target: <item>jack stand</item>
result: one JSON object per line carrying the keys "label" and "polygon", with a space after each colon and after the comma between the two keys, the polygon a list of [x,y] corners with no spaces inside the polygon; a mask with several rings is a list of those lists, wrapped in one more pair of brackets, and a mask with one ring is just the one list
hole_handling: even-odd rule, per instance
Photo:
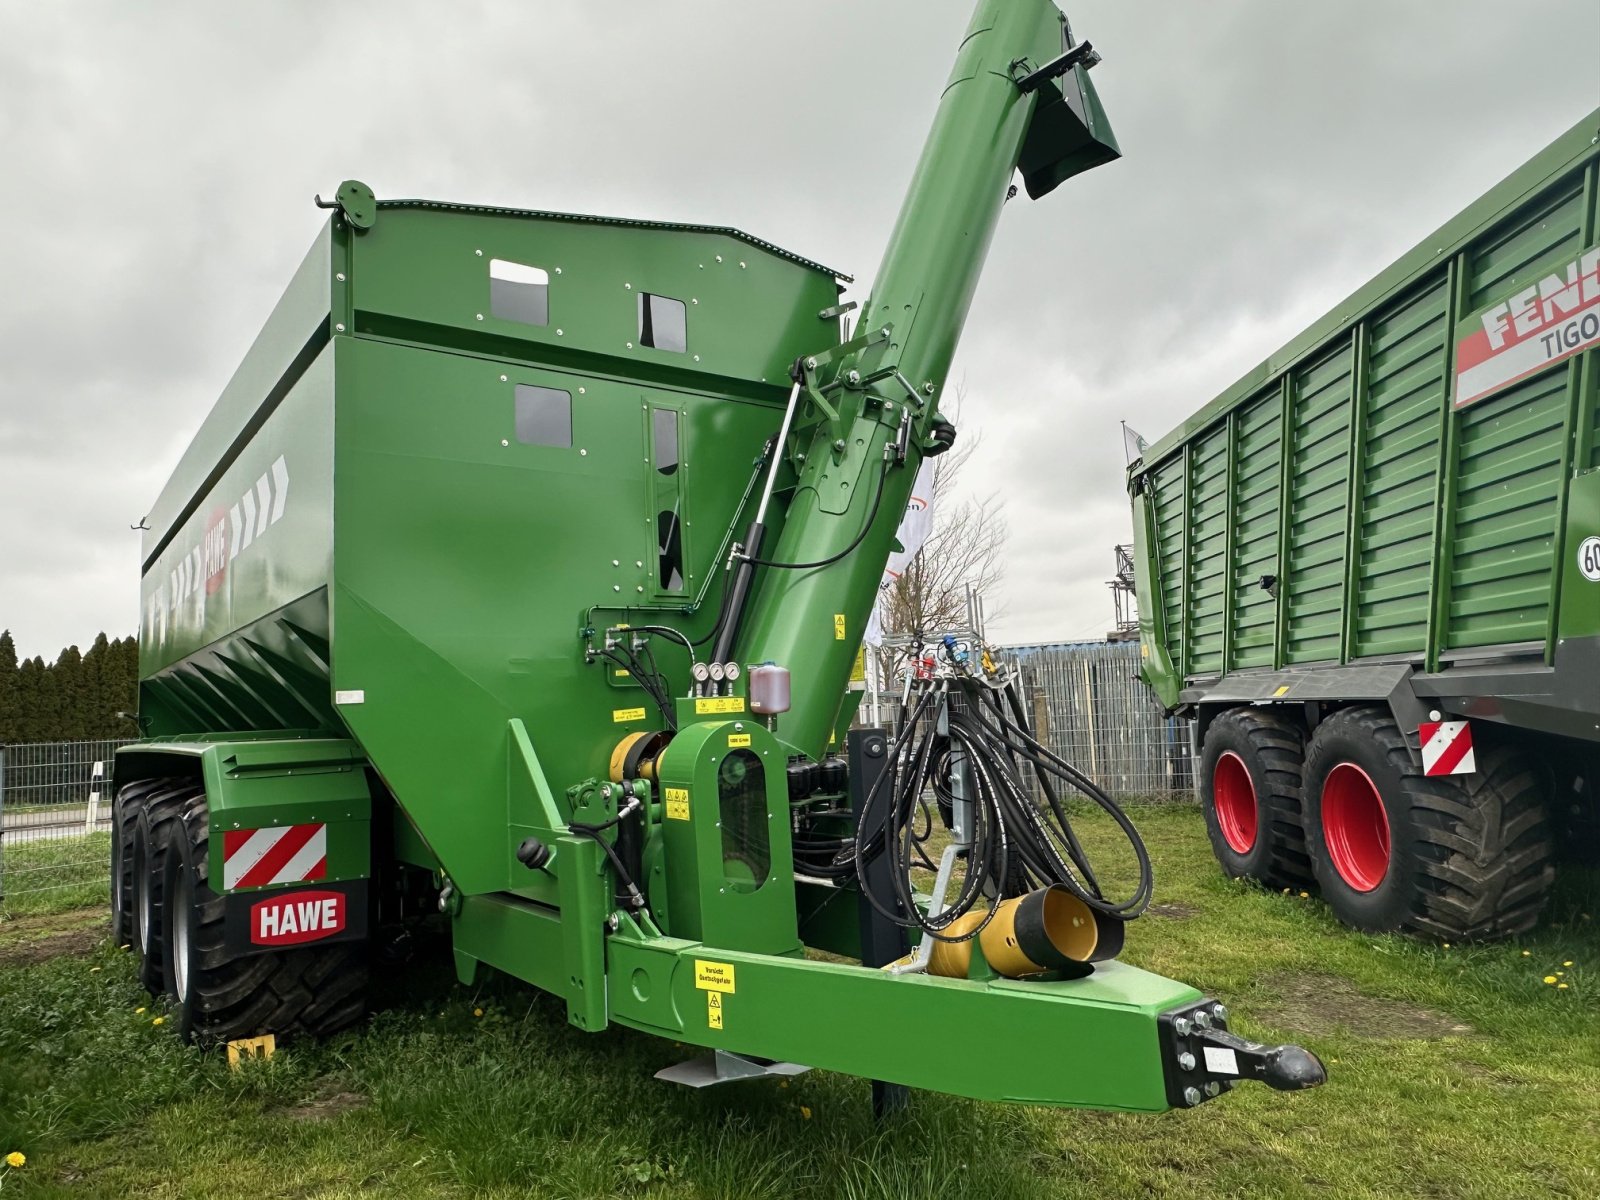
{"label": "jack stand", "polygon": [[710,1054],[664,1068],[655,1074],[654,1078],[696,1088],[700,1088],[747,1079],[773,1077],[793,1077],[812,1069],[804,1065],[753,1058],[717,1049]]}
{"label": "jack stand", "polygon": [[[887,735],[882,729],[849,730],[846,737],[850,804],[852,811],[858,811],[890,761],[890,750]],[[863,898],[858,896],[858,922],[862,964],[868,967],[882,967],[904,956],[907,951],[907,938],[905,929],[884,917]],[[871,1080],[874,1119],[880,1121],[908,1106],[909,1090],[902,1085]],[[885,855],[865,867],[869,873],[885,874],[893,869]]]}

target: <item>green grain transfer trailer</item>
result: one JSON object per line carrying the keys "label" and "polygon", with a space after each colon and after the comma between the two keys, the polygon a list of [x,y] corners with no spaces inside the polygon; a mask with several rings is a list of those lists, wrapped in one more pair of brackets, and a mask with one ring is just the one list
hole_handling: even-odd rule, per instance
{"label": "green grain transfer trailer", "polygon": [[[578,1029],[626,1026],[713,1052],[663,1074],[694,1085],[820,1066],[872,1078],[885,1104],[905,1085],[998,1100],[1150,1111],[1197,1104],[1250,1077],[1287,1089],[1321,1082],[1321,1064],[1298,1047],[1259,1047],[1226,1031],[1226,1010],[1194,989],[1114,961],[1126,908],[1066,866],[1063,831],[995,840],[993,799],[1018,799],[999,761],[1038,754],[1008,715],[953,717],[941,748],[917,759],[882,730],[851,730],[850,668],[920,462],[954,437],[938,410],[955,346],[1014,173],[1035,198],[1119,153],[1087,72],[1097,59],[1048,0],[983,0],[964,39],[872,293],[848,332],[837,272],[735,230],[417,201],[379,201],[359,182],[341,186],[309,255],[149,515],[144,551],[140,719],[147,737],[117,754],[113,889],[117,932],[134,940],[147,986],[170,994],[178,1029],[199,1041],[327,1033],[362,1014],[369,953],[395,954],[414,921],[443,921],[464,983],[492,967],[560,997]],[[878,836],[919,822],[917,804],[880,811],[960,738],[973,754],[978,828],[966,876],[996,903],[960,902],[987,932],[943,937],[942,972],[908,957],[943,925],[925,895],[880,901],[903,882],[889,854],[855,850],[868,811]],[[1001,682],[957,645],[937,686],[999,696]],[[1051,814],[1029,809],[1022,824],[1053,830]]]}
{"label": "green grain transfer trailer", "polygon": [[1359,927],[1459,939],[1513,935],[1534,925],[1552,882],[1558,842],[1586,855],[1600,847],[1595,796],[1600,767],[1600,125],[1597,110],[1144,454],[1128,471],[1137,534],[1143,677],[1166,706],[1195,716],[1203,749],[1198,776],[1213,847],[1227,872],[1290,888],[1315,884],[1339,918]]}

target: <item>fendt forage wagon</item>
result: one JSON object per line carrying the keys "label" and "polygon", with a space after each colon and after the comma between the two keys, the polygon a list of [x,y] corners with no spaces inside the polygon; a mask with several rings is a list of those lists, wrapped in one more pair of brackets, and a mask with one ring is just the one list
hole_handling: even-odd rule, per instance
{"label": "fendt forage wagon", "polygon": [[1597,110],[1148,451],[1131,468],[1144,677],[1167,707],[1195,716],[1203,749],[1198,774],[1213,849],[1227,872],[1284,887],[1317,886],[1337,917],[1358,928],[1458,939],[1512,936],[1534,926],[1554,880],[1559,847],[1582,859],[1600,851],[1600,253],[1600,114]]}
{"label": "fendt forage wagon", "polygon": [[[410,921],[443,919],[463,983],[492,968],[556,995],[580,1030],[623,1026],[711,1051],[662,1075],[696,1085],[820,1066],[872,1079],[885,1106],[907,1086],[998,1100],[1147,1111],[1198,1104],[1251,1077],[1285,1090],[1321,1083],[1322,1064],[1298,1046],[1260,1046],[1228,1032],[1226,1008],[1191,987],[1116,962],[1125,924],[1149,903],[1150,864],[1130,824],[1092,782],[1033,740],[1011,680],[972,639],[937,638],[927,678],[907,679],[898,730],[854,729],[849,674],[919,464],[955,437],[940,411],[950,361],[1014,173],[1035,198],[1119,153],[1087,71],[1098,59],[1048,0],[982,0],[966,35],[870,296],[847,332],[838,273],[732,229],[400,200],[346,182],[308,257],[149,515],[144,554],[140,717],[146,737],[117,754],[113,894],[118,934],[132,935],[148,987],[169,993],[179,1030],[198,1041],[327,1033],[362,1013],[368,952],[390,951]],[[1101,886],[1069,824],[1068,793],[1103,805],[1129,836],[1143,870],[1125,896]],[[939,855],[932,889],[911,877]],[[929,1051],[942,1032],[960,1052]]]}

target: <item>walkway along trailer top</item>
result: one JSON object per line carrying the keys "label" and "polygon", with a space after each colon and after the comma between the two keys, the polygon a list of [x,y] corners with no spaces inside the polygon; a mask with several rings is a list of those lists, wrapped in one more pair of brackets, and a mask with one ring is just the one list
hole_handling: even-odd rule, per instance
{"label": "walkway along trailer top", "polygon": [[1600,778],[1600,154],[1600,114],[1597,110],[1143,455],[1128,471],[1135,518],[1143,675],[1165,705],[1196,716],[1204,742],[1200,778],[1214,849],[1227,871],[1294,888],[1315,881],[1339,917],[1367,929],[1407,929],[1449,939],[1511,935],[1533,925],[1551,885],[1558,841],[1583,854],[1600,849],[1595,790]]}
{"label": "walkway along trailer top", "polygon": [[[1031,741],[1006,678],[970,639],[939,642],[936,668],[911,682],[899,736],[854,729],[848,676],[919,463],[955,436],[938,411],[957,340],[1014,173],[1033,197],[1119,154],[1087,70],[1098,59],[1047,0],[983,0],[964,39],[870,297],[847,333],[837,273],[734,230],[412,201],[383,201],[349,181],[299,273],[149,515],[143,581],[141,718],[148,738],[119,754],[114,890],[119,931],[135,931],[146,983],[171,993],[182,1032],[202,1040],[328,1031],[360,1015],[366,950],[432,910],[444,913],[462,981],[491,966],[564,998],[571,1023],[592,1032],[616,1023],[715,1051],[667,1075],[693,1084],[813,1066],[972,1097],[1146,1111],[1197,1103],[1250,1076],[1287,1089],[1321,1082],[1321,1064],[1300,1048],[1255,1046],[1226,1032],[1226,1011],[1191,987],[1115,962],[1124,924],[1148,902],[1150,872],[1130,897],[1105,895],[1067,827],[1058,787],[1041,807],[1019,783],[1017,762],[1108,804],[1090,782]],[[947,869],[931,896],[909,883],[934,791],[968,864],[960,886]],[[930,1054],[928,1034],[961,1030],[962,1054]]]}

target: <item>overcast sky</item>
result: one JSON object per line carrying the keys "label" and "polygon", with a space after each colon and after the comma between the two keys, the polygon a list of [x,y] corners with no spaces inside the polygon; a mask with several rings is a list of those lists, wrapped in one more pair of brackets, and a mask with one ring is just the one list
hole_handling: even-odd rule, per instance
{"label": "overcast sky", "polygon": [[[440,3],[116,3],[0,0],[0,618],[26,656],[135,630],[139,535],[133,532],[322,223],[311,196],[356,176],[385,197],[421,197],[733,225],[856,275],[863,299],[970,10],[969,0],[874,0],[608,3],[510,0]],[[1130,538],[1118,419],[1155,439],[1600,103],[1600,7],[1593,0],[1453,3],[1099,2],[1072,5],[1073,27],[1105,55],[1094,76],[1126,156],[1037,201],[1008,204],[953,372],[968,390],[964,429],[984,437],[963,487],[1003,495],[1010,526],[1008,576],[991,632],[1007,642],[1097,636],[1109,625],[1111,545]]]}

